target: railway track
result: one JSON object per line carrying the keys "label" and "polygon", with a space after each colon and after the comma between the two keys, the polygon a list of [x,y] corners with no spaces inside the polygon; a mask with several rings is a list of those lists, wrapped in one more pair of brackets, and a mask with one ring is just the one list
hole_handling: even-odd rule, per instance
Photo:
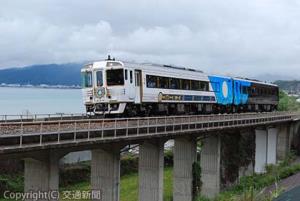
{"label": "railway track", "polygon": [[21,150],[24,148],[36,148],[46,146],[56,146],[64,144],[73,144],[93,142],[104,140],[127,140],[141,138],[147,138],[156,136],[175,135],[179,133],[197,132],[216,131],[224,129],[243,128],[248,128],[252,126],[260,126],[286,122],[291,122],[300,119],[300,113],[282,112],[273,112],[271,113],[251,113],[231,114],[209,115],[170,116],[156,117],[120,118],[106,119],[108,118],[96,119],[91,119],[84,117],[80,119],[69,119],[65,118],[59,119],[46,119],[48,120],[37,119],[33,121],[12,121],[0,122],[0,153],[10,150]]}
{"label": "railway track", "polygon": [[0,121],[0,135],[26,135],[34,133],[50,133],[54,132],[59,133],[73,131],[75,132],[83,130],[112,129],[116,129],[124,127],[135,127],[157,125],[164,125],[166,124],[171,125],[175,125],[190,122],[209,122],[216,121],[237,119],[241,118],[245,119],[246,118],[265,117],[272,115],[276,116],[281,115],[293,115],[293,113],[287,112],[283,113],[274,112],[270,113],[252,113],[230,114],[208,115],[200,115],[178,116],[147,117],[129,118],[103,118],[91,117],[87,115],[54,116],[50,116],[42,118],[39,116],[35,116],[38,118],[27,118],[12,120],[14,119]]}

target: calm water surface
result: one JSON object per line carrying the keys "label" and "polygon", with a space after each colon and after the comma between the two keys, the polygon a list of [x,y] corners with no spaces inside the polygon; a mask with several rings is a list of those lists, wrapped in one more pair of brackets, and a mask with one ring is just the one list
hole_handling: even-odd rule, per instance
{"label": "calm water surface", "polygon": [[80,89],[51,89],[29,88],[18,88],[4,87],[0,87],[0,115],[9,114],[9,115],[22,114],[26,113],[28,111],[33,114],[62,113],[84,113],[84,106],[82,100],[82,95]]}

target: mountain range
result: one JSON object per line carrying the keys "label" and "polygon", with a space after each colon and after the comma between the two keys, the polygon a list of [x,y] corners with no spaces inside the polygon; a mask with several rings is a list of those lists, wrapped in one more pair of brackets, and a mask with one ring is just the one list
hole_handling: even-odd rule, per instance
{"label": "mountain range", "polygon": [[31,85],[39,85],[43,84],[48,85],[64,85],[68,86],[75,85],[80,85],[81,82],[80,71],[84,63],[69,63],[67,64],[58,64],[36,65],[19,68],[9,68],[0,70],[0,83],[10,84]]}
{"label": "mountain range", "polygon": [[[3,83],[7,84],[30,85],[51,85],[80,86],[81,82],[80,70],[84,64],[83,62],[81,63],[76,63],[56,64],[36,65],[14,68],[8,68],[0,70],[0,85]],[[283,75],[269,74],[262,74],[252,77],[264,81],[274,82],[284,89],[290,91],[300,91],[300,81],[274,81],[277,80],[293,80],[292,78]]]}

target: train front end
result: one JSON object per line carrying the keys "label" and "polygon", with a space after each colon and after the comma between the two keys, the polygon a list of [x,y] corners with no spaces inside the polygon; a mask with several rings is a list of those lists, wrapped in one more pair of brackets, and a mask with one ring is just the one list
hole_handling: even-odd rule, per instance
{"label": "train front end", "polygon": [[128,99],[126,94],[124,76],[124,65],[122,62],[111,60],[107,60],[92,63],[84,66],[81,71],[82,81],[82,85],[83,101],[85,105],[87,113],[91,113],[103,115],[106,114],[121,114],[124,112]]}

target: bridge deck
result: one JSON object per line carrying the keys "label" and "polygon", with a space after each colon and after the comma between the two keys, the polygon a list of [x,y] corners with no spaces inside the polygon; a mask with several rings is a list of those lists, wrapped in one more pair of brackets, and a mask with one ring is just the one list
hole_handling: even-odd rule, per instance
{"label": "bridge deck", "polygon": [[215,115],[172,116],[158,117],[133,118],[99,119],[88,119],[66,120],[64,118],[57,120],[49,120],[45,121],[41,120],[17,122],[10,121],[0,122],[0,154],[12,152],[18,152],[24,150],[34,150],[67,145],[68,146],[76,146],[99,143],[118,141],[126,141],[149,138],[150,137],[159,137],[180,135],[192,133],[199,133],[207,131],[215,131],[223,129],[229,129],[264,125],[292,121],[299,118],[300,114],[287,112],[274,112],[270,113],[249,113],[237,114]]}

